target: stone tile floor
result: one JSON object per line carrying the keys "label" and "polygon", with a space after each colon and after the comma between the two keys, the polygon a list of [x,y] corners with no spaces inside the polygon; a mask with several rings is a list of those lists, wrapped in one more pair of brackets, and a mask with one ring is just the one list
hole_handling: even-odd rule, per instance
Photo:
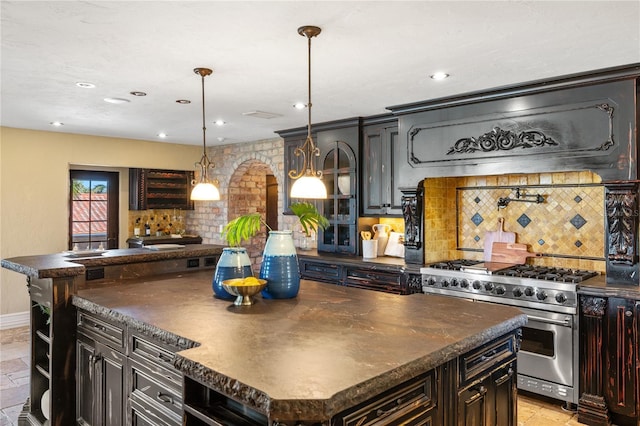
{"label": "stone tile floor", "polygon": [[[29,327],[21,327],[12,329],[0,330],[0,426],[12,426],[17,425],[17,419],[29,392]],[[541,399],[534,395],[520,393],[518,400],[518,426],[545,426],[560,425],[573,426],[582,424],[577,422],[575,414],[562,410],[559,402],[553,400]]]}

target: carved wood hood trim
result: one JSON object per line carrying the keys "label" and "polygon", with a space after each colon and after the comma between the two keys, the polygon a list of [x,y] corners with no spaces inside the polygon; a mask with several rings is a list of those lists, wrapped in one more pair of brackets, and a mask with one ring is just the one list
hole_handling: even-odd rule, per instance
{"label": "carved wood hood trim", "polygon": [[[471,119],[412,126],[408,133],[409,160],[413,165],[422,166],[447,162],[491,160],[495,161],[503,157],[522,156],[521,149],[531,150],[527,156],[598,156],[615,146],[613,131],[614,112],[616,108],[609,99],[603,101],[536,108],[510,113],[497,113],[475,117]],[[449,148],[439,148],[446,139],[455,137],[461,135]],[[490,126],[491,130],[487,131],[476,137],[468,134]]]}

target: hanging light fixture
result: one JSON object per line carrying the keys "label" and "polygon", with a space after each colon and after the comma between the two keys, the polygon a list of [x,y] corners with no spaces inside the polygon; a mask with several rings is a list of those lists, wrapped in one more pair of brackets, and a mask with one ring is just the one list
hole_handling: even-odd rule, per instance
{"label": "hanging light fixture", "polygon": [[317,36],[321,31],[320,27],[312,26],[303,26],[298,29],[298,33],[308,38],[308,101],[307,105],[308,111],[308,130],[306,139],[303,145],[294,150],[295,156],[302,156],[303,162],[301,170],[291,170],[287,173],[290,178],[295,180],[291,188],[290,196],[294,198],[323,199],[327,199],[327,191],[322,179],[322,171],[317,171],[315,167],[315,158],[320,156],[319,148],[314,143],[311,134],[311,110],[312,106],[311,97],[311,38]]}
{"label": "hanging light fixture", "polygon": [[201,76],[202,86],[202,114],[203,148],[203,154],[199,162],[194,164],[199,169],[200,175],[197,183],[192,190],[191,195],[191,200],[207,201],[212,200],[220,200],[220,193],[214,182],[209,179],[209,170],[214,168],[215,166],[209,159],[206,152],[206,135],[205,112],[205,103],[204,80],[205,77],[211,75],[213,71],[207,68],[195,68],[193,71]]}

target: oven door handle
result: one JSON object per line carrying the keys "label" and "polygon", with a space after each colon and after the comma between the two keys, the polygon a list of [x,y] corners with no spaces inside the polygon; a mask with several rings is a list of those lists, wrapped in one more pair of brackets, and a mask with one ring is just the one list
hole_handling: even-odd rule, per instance
{"label": "oven door handle", "polygon": [[544,323],[562,326],[567,327],[571,327],[571,319],[570,317],[566,317],[562,320],[558,320],[541,317],[527,314],[528,319],[539,322]]}

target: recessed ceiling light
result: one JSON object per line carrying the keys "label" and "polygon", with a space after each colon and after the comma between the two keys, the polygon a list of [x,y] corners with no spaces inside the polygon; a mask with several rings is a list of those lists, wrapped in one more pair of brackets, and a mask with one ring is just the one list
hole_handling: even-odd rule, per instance
{"label": "recessed ceiling light", "polygon": [[76,86],[82,88],[86,88],[88,89],[97,87],[95,85],[95,84],[87,82],[76,82]]}
{"label": "recessed ceiling light", "polygon": [[449,74],[448,74],[444,72],[436,72],[429,77],[433,79],[434,80],[441,80],[445,79],[449,77]]}
{"label": "recessed ceiling light", "polygon": [[176,103],[181,104],[190,104],[191,102],[190,100],[186,100],[182,99],[183,100],[176,100]]}
{"label": "recessed ceiling light", "polygon": [[304,109],[306,108],[306,104],[302,102],[298,102],[293,105],[295,109]]}
{"label": "recessed ceiling light", "polygon": [[140,91],[131,91],[130,94],[134,96],[142,97],[147,95],[147,93]]}
{"label": "recessed ceiling light", "polygon": [[223,126],[225,123],[226,122],[220,119],[219,119],[215,121],[215,124],[218,126]]}
{"label": "recessed ceiling light", "polygon": [[55,122],[50,122],[50,125],[57,127],[63,126],[64,124],[64,123],[57,121],[53,121]]}
{"label": "recessed ceiling light", "polygon": [[161,138],[166,138],[168,135],[166,133],[162,132],[160,134],[159,132],[157,136]]}
{"label": "recessed ceiling light", "polygon": [[120,104],[127,103],[131,102],[127,99],[121,98],[104,98],[104,101],[109,103],[116,104]]}

